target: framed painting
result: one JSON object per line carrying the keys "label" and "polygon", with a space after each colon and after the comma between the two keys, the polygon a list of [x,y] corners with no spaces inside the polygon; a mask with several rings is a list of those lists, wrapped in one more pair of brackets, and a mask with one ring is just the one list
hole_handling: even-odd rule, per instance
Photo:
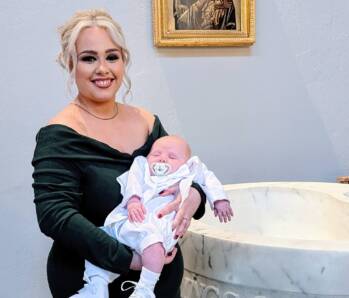
{"label": "framed painting", "polygon": [[255,0],[153,0],[153,34],[155,47],[176,47],[225,46],[247,46],[252,45],[255,41]]}

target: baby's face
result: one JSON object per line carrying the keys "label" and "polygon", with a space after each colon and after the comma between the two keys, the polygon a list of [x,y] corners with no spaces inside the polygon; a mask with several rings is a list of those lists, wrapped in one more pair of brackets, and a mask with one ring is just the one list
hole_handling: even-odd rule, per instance
{"label": "baby's face", "polygon": [[153,176],[155,174],[152,168],[152,164],[157,163],[165,163],[170,165],[170,170],[167,174],[173,173],[182,165],[188,160],[189,156],[188,148],[185,142],[181,140],[174,137],[166,137],[158,140],[154,143],[150,152],[147,157],[148,163],[150,166],[150,170]]}

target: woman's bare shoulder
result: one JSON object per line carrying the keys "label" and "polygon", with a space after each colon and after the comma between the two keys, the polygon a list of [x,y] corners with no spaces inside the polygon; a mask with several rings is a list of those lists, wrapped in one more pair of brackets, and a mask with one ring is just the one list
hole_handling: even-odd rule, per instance
{"label": "woman's bare shoulder", "polygon": [[83,126],[81,121],[80,121],[75,107],[71,105],[69,105],[59,112],[53,117],[48,121],[48,125],[51,125],[58,124],[67,126],[73,129],[78,132],[83,134],[85,130],[84,126]]}
{"label": "woman's bare shoulder", "polygon": [[132,116],[139,119],[137,120],[143,121],[145,122],[148,128],[149,132],[151,132],[153,128],[155,120],[155,116],[152,113],[145,109],[141,107],[137,106],[133,106],[124,104],[125,109],[127,109],[129,115],[134,115]]}

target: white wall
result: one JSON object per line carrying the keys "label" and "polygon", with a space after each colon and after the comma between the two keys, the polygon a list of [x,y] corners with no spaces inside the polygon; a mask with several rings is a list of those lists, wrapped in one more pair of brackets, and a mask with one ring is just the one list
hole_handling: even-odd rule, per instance
{"label": "white wall", "polygon": [[301,0],[257,0],[257,43],[250,48],[156,49],[152,46],[151,5],[149,0],[78,0],[24,1],[0,1],[0,30],[2,39],[0,49],[0,88],[1,92],[0,111],[0,130],[2,158],[0,162],[0,232],[3,236],[0,248],[1,263],[0,280],[0,297],[50,297],[45,278],[45,261],[50,241],[39,233],[36,222],[31,185],[31,162],[36,131],[70,100],[65,89],[65,77],[55,61],[59,46],[56,28],[77,10],[93,7],[106,7],[123,26],[132,55],[133,103],[142,105],[159,115],[169,132],[183,134],[191,144],[193,149],[225,183],[279,180],[307,180],[334,181],[336,176],[349,174],[349,139],[347,135],[349,124],[347,95],[349,90],[349,20],[347,16],[349,1]]}

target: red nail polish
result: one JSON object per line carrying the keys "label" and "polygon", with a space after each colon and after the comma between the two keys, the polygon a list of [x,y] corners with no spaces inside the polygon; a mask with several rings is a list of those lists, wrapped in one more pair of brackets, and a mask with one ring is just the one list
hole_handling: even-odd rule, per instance
{"label": "red nail polish", "polygon": [[175,235],[175,239],[178,239],[178,235]]}
{"label": "red nail polish", "polygon": [[168,256],[172,256],[172,252],[170,252],[166,255]]}
{"label": "red nail polish", "polygon": [[158,218],[162,218],[162,214],[158,214]]}

